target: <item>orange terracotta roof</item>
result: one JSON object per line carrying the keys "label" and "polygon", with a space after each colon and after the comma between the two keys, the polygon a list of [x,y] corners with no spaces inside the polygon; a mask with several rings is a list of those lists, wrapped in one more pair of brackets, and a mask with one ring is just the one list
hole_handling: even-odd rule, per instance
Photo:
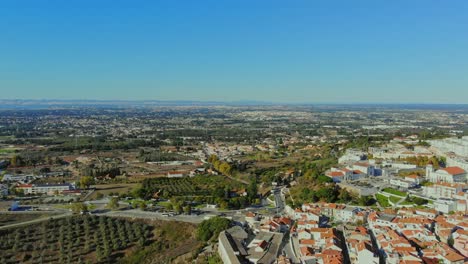
{"label": "orange terracotta roof", "polygon": [[304,256],[311,256],[313,253],[311,249],[307,247],[300,247],[301,255]]}
{"label": "orange terracotta roof", "polygon": [[357,166],[368,167],[369,165],[369,163],[361,162],[357,162],[353,164]]}
{"label": "orange terracotta roof", "polygon": [[449,167],[441,169],[452,175],[455,175],[462,174],[466,173],[466,171],[459,167],[455,166],[453,167]]}
{"label": "orange terracotta roof", "polygon": [[325,175],[332,177],[341,177],[345,175],[341,172],[337,171],[332,171],[330,172],[329,172]]}
{"label": "orange terracotta roof", "polygon": [[308,245],[312,246],[310,245],[315,245],[315,240],[309,239],[302,239],[304,240],[301,240],[300,239],[299,244],[304,245]]}

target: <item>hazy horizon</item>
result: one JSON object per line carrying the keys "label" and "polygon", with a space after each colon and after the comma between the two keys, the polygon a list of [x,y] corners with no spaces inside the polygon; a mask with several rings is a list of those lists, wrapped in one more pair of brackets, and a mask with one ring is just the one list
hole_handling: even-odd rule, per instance
{"label": "hazy horizon", "polygon": [[82,103],[91,105],[94,103],[98,105],[101,104],[117,105],[122,104],[151,104],[174,105],[221,105],[272,106],[305,106],[309,105],[314,106],[365,106],[376,106],[380,105],[385,106],[463,106],[468,106],[468,103],[437,103],[415,102],[290,102],[272,101],[250,100],[201,100],[169,100],[147,99],[138,99],[134,100],[128,99],[55,99],[51,98],[33,99],[8,99],[0,98],[0,103],[5,103],[6,105],[37,104],[65,104]]}

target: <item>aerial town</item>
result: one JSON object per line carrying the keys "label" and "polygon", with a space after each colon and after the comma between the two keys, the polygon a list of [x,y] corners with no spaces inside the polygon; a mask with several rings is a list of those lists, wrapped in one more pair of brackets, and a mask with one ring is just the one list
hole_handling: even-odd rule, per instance
{"label": "aerial town", "polygon": [[358,0],[266,0],[204,1],[100,0],[58,1],[44,0],[0,1],[0,264],[468,264],[468,0]]}
{"label": "aerial town", "polygon": [[58,105],[47,103],[14,109],[5,102],[0,114],[0,241],[1,263],[185,263],[311,263],[316,264],[337,263],[467,263],[468,257],[468,112],[467,107],[416,105],[210,105],[196,104],[162,105],[158,102],[122,105],[90,103],[78,106]]}

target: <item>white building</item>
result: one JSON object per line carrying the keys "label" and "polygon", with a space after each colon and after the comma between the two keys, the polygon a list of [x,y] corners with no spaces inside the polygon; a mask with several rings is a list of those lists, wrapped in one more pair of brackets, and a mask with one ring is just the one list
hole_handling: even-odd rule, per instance
{"label": "white building", "polygon": [[243,255],[247,255],[247,254],[243,248],[234,240],[230,234],[225,231],[222,231],[219,236],[218,241],[219,241],[218,246],[218,253],[221,258],[223,261],[223,263],[232,264],[241,264],[240,259],[239,261],[239,256]]}
{"label": "white building", "polygon": [[72,186],[69,184],[45,184],[41,185],[29,184],[21,184],[17,186],[17,189],[23,190],[24,194],[47,194],[51,195],[72,189]]}
{"label": "white building", "polygon": [[21,182],[23,183],[28,182],[37,178],[36,176],[32,175],[17,175],[5,174],[3,177],[2,181],[4,182],[8,181],[13,182]]}
{"label": "white building", "polygon": [[370,250],[372,249],[370,243],[362,243],[358,246],[357,253],[357,264],[378,264],[379,262],[379,257],[374,253]]}
{"label": "white building", "polygon": [[418,185],[415,182],[409,181],[399,178],[394,178],[389,180],[391,185],[407,189],[416,187]]}
{"label": "white building", "polygon": [[423,187],[423,192],[425,196],[434,198],[436,199],[441,198],[445,198],[449,199],[454,198],[454,197],[457,193],[462,192],[467,188],[467,186],[463,184],[451,183],[440,182],[432,185]]}
{"label": "white building", "polygon": [[357,162],[350,166],[350,169],[364,172],[367,176],[374,176],[375,174],[375,166],[370,164],[368,161],[363,161],[361,162]]}
{"label": "white building", "polygon": [[349,149],[347,150],[346,150],[345,154],[338,159],[338,163],[343,164],[349,162],[355,162],[360,161],[366,159],[366,153],[360,150],[353,149]]}
{"label": "white building", "polygon": [[426,168],[426,178],[431,182],[445,182],[452,183],[457,182],[462,183],[467,181],[467,172],[461,168],[459,167],[451,167],[443,168],[436,170],[434,170],[432,165],[429,164]]}
{"label": "white building", "polygon": [[447,214],[450,212],[455,212],[457,209],[457,204],[456,200],[446,199],[439,199],[434,202],[434,209],[445,214]]}
{"label": "white building", "polygon": [[167,173],[167,177],[170,178],[180,178],[184,176],[184,172],[180,171],[170,171]]}
{"label": "white building", "polygon": [[388,161],[384,161],[382,164],[382,166],[389,167],[396,169],[416,169],[417,167],[417,165],[407,163],[397,162]]}
{"label": "white building", "polygon": [[419,183],[420,185],[421,179],[418,175],[413,174],[413,175],[406,176],[405,179],[407,181],[412,182],[418,185]]}
{"label": "white building", "polygon": [[325,174],[326,176],[331,178],[334,182],[351,181],[366,177],[368,175],[364,172],[359,170],[355,170],[347,168],[332,168],[332,169],[326,172]]}
{"label": "white building", "polygon": [[429,141],[429,142],[433,148],[437,148],[441,153],[453,152],[460,156],[463,156],[468,157],[468,136],[464,136],[461,138],[448,138],[440,140],[433,140]]}

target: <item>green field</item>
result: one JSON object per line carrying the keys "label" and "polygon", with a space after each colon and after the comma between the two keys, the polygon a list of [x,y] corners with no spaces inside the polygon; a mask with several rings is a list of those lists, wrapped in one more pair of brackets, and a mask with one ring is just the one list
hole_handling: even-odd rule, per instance
{"label": "green field", "polygon": [[389,207],[391,206],[389,202],[387,197],[381,194],[377,194],[375,195],[378,202],[382,207]]}
{"label": "green field", "polygon": [[105,196],[111,195],[119,195],[129,193],[135,188],[139,185],[135,183],[117,183],[115,184],[102,184],[94,185],[92,186],[96,189],[95,190],[88,198],[88,200],[96,199],[99,193]]}
{"label": "green field", "polygon": [[0,154],[6,154],[15,153],[16,149],[6,148],[2,149],[0,149]]}
{"label": "green field", "polygon": [[402,191],[397,190],[392,188],[385,188],[381,191],[388,193],[399,196],[404,197],[406,197],[407,193]]}
{"label": "green field", "polygon": [[392,196],[391,197],[390,195],[389,200],[395,204],[401,200],[403,198]]}

